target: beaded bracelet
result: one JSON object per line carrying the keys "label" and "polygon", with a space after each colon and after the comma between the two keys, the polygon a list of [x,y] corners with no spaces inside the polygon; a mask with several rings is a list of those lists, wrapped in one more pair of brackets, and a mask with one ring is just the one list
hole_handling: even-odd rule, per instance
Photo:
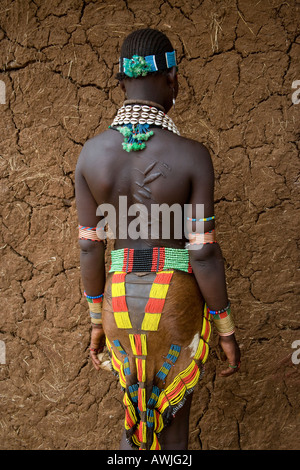
{"label": "beaded bracelet", "polygon": [[232,318],[230,311],[227,311],[226,316],[222,318],[221,319],[219,315],[214,315],[212,316],[213,322],[219,336],[228,336],[234,333],[235,331],[235,325]]}
{"label": "beaded bracelet", "polygon": [[84,292],[84,296],[88,299],[93,299],[91,300],[98,299],[99,299],[103,297],[103,294],[96,296],[91,296],[87,295],[85,291]]}
{"label": "beaded bracelet", "polygon": [[210,313],[218,334],[220,335],[218,336],[228,336],[234,333],[235,331],[235,325],[232,318],[231,314],[230,305],[230,301],[226,307],[220,310],[213,311],[208,308],[208,312]]}
{"label": "beaded bracelet", "polygon": [[89,347],[89,350],[96,353],[100,352],[100,349],[102,348],[95,348]]}
{"label": "beaded bracelet", "polygon": [[236,369],[238,368],[239,370],[241,363],[239,360],[238,364],[234,365],[230,365],[229,363],[229,368]]}
{"label": "beaded bracelet", "polygon": [[209,313],[213,315],[218,315],[225,312],[230,309],[230,301],[229,301],[226,307],[222,309],[218,310],[211,310],[208,306],[207,308]]}
{"label": "beaded bracelet", "polygon": [[93,324],[98,325],[102,325],[102,310],[103,298],[103,294],[102,294],[95,296],[88,296],[84,290],[84,296],[86,297],[89,307],[91,322]]}
{"label": "beaded bracelet", "polygon": [[196,222],[205,222],[210,221],[215,219],[215,215],[212,216],[207,218],[204,218],[198,219],[187,217],[188,222],[189,221]]}

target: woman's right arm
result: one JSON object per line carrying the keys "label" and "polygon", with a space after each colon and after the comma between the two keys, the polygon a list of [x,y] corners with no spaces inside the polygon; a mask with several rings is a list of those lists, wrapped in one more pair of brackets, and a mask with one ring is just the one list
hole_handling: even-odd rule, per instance
{"label": "woman's right arm", "polygon": [[[205,243],[205,239],[203,244],[194,243],[189,245],[190,261],[194,274],[207,306],[211,310],[216,312],[227,308],[229,302],[226,285],[224,262],[221,249],[218,243]],[[189,202],[191,209],[190,218],[195,219],[197,215],[196,211],[197,205],[203,205],[203,218],[209,218],[206,222],[187,221],[188,227],[193,233],[190,239],[195,240],[195,232],[200,234],[197,239],[201,241],[203,232],[209,232],[215,230],[215,218],[210,219],[214,215],[214,173],[213,166],[210,155],[207,149],[199,144],[196,151],[194,150],[194,158],[191,167],[191,183],[192,189]],[[229,368],[221,372],[221,376],[226,376],[231,375],[238,370],[240,361],[240,351],[230,322],[231,317],[230,312],[225,326],[218,321],[214,321],[219,335],[220,345],[225,353],[229,363]],[[211,315],[213,319],[220,318],[216,315]]]}

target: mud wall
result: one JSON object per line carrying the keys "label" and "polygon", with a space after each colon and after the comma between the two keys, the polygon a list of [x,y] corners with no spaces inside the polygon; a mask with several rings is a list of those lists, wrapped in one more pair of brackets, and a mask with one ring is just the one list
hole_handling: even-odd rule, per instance
{"label": "mud wall", "polygon": [[87,139],[107,128],[123,98],[114,78],[118,65],[118,51],[124,37],[135,28],[154,27],[166,32],[176,47],[179,64],[180,93],[175,108],[170,114],[183,135],[202,141],[211,150],[216,172],[216,209],[218,238],[224,253],[229,293],[237,325],[237,336],[243,354],[241,372],[228,379],[217,377],[222,363],[217,359],[215,334],[204,378],[195,393],[190,425],[190,449],[300,449],[295,423],[299,420],[299,356],[291,345],[300,339],[299,320],[299,253],[297,249],[299,206],[299,98],[295,81],[300,79],[299,2],[274,0],[175,0],[143,2],[136,0],[91,1],[87,0],[1,0],[0,31],[0,77],[2,81],[0,162],[1,168],[1,315],[0,326],[1,366],[1,393],[0,444],[2,449],[117,449],[123,423],[122,396],[116,379],[108,372],[96,373],[88,359],[89,321],[81,288],[74,193],[74,169],[81,147]]}

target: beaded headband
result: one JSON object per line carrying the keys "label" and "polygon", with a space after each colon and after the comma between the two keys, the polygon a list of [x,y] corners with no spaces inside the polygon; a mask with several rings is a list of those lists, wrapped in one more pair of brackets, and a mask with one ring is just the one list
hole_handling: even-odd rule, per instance
{"label": "beaded headband", "polygon": [[140,76],[146,76],[149,72],[153,72],[165,70],[174,66],[177,66],[175,50],[171,52],[161,53],[155,55],[151,55],[143,57],[142,56],[134,55],[131,59],[127,58],[119,58],[119,71],[132,78],[136,78]]}

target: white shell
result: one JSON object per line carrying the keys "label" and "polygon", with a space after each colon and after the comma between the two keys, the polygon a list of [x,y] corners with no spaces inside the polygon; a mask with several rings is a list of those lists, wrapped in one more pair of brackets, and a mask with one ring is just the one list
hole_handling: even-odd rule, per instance
{"label": "white shell", "polygon": [[116,116],[115,116],[111,126],[126,125],[130,124],[134,125],[139,124],[146,124],[152,125],[154,124],[170,131],[180,136],[180,134],[172,119],[166,114],[162,111],[152,106],[135,104],[137,105],[130,105],[122,106],[118,111]]}

